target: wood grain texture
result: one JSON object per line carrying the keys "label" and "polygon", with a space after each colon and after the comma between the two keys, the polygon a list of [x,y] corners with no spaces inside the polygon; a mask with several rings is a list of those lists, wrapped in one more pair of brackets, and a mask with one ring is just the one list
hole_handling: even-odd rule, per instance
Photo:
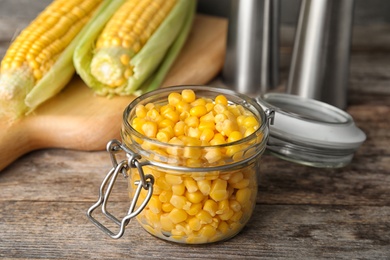
{"label": "wood grain texture", "polygon": [[[27,153],[0,172],[0,258],[7,259],[389,259],[390,253],[390,69],[390,51],[384,35],[388,30],[378,30],[376,26],[373,31],[356,34],[354,51],[351,58],[351,68],[347,110],[353,117],[356,123],[367,135],[367,139],[357,152],[351,164],[341,169],[320,169],[292,164],[266,154],[262,157],[259,190],[255,212],[245,229],[235,237],[225,242],[200,246],[181,245],[165,242],[150,235],[134,221],[121,239],[114,240],[105,235],[86,219],[86,211],[96,200],[100,183],[111,166],[107,151],[82,151],[70,149],[43,149]],[[120,178],[111,197],[110,211],[120,216],[128,207],[127,184]],[[288,64],[282,66],[281,88],[283,88],[288,72]],[[17,0],[7,1],[14,3],[20,1],[30,5],[34,1]],[[224,85],[217,79],[210,83],[216,86]],[[25,19],[22,14],[13,19],[20,22]],[[286,61],[290,58],[291,52],[284,50]],[[0,54],[4,51],[4,41],[0,41]],[[0,15],[0,22],[9,19]],[[9,149],[15,149],[11,142]],[[5,12],[2,5],[0,13]],[[5,30],[2,24],[0,30]]]}

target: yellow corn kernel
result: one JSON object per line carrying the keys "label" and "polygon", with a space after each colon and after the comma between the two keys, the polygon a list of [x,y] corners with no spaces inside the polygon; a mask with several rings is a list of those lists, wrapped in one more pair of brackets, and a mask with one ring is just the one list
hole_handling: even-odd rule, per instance
{"label": "yellow corn kernel", "polygon": [[207,102],[206,101],[204,98],[199,98],[197,99],[192,102],[191,101],[191,105],[192,107],[201,106],[205,106]]}
{"label": "yellow corn kernel", "polygon": [[160,194],[159,196],[159,200],[164,203],[169,202],[172,196],[172,192],[167,190],[163,190]]}
{"label": "yellow corn kernel", "polygon": [[179,121],[180,119],[180,114],[176,111],[172,109],[172,110],[165,111],[164,114],[162,114],[164,117],[170,120],[175,123]]}
{"label": "yellow corn kernel", "polygon": [[145,118],[147,115],[147,111],[148,111],[145,107],[144,105],[138,105],[136,108],[136,114],[137,118]]}
{"label": "yellow corn kernel", "polygon": [[176,106],[182,99],[182,97],[180,93],[173,92],[168,95],[168,103],[172,106]]}
{"label": "yellow corn kernel", "polygon": [[173,128],[175,136],[178,137],[183,136],[186,132],[187,126],[185,122],[181,121],[180,121],[176,123]]}
{"label": "yellow corn kernel", "polygon": [[234,215],[234,211],[231,209],[227,210],[227,211],[223,213],[218,215],[220,219],[224,221],[228,220]]}
{"label": "yellow corn kernel", "polygon": [[251,200],[251,198],[252,192],[250,188],[246,188],[238,190],[237,189],[236,196],[236,200],[242,205],[244,205]]}
{"label": "yellow corn kernel", "polygon": [[212,221],[212,216],[208,212],[204,210],[200,210],[196,215],[196,219],[197,217],[201,222],[201,224],[208,224],[212,223],[213,219]]}
{"label": "yellow corn kernel", "polygon": [[187,131],[186,135],[189,137],[195,138],[196,139],[200,139],[201,133],[201,131],[197,128],[193,127],[189,127],[188,129],[187,127]]}
{"label": "yellow corn kernel", "polygon": [[159,224],[160,218],[160,214],[153,213],[152,211],[148,209],[144,209],[143,212],[145,216],[146,220],[147,218],[148,223],[152,224],[154,227],[158,222]]}
{"label": "yellow corn kernel", "polygon": [[142,126],[142,130],[145,136],[152,138],[156,137],[157,132],[158,128],[157,124],[154,122],[150,121],[146,121]]}
{"label": "yellow corn kernel", "polygon": [[213,111],[214,105],[215,105],[212,101],[208,101],[210,102],[207,102],[205,106],[208,112]]}
{"label": "yellow corn kernel", "polygon": [[192,158],[188,158],[186,161],[186,164],[185,165],[189,167],[201,167],[203,163],[201,159],[201,158],[196,159]]}
{"label": "yellow corn kernel", "polygon": [[190,110],[190,114],[191,116],[195,116],[199,118],[203,116],[208,112],[206,106],[204,105],[199,105],[192,107]]}
{"label": "yellow corn kernel", "polygon": [[198,231],[200,230],[202,226],[201,222],[198,218],[194,217],[192,217],[192,218],[188,220],[188,222],[190,229],[194,231]]}
{"label": "yellow corn kernel", "polygon": [[254,116],[247,116],[244,120],[242,124],[244,126],[247,128],[253,127],[257,127],[259,124],[257,120]]}
{"label": "yellow corn kernel", "polygon": [[184,151],[183,155],[185,158],[198,159],[200,158],[202,154],[202,150],[200,148],[196,147],[184,147]]}
{"label": "yellow corn kernel", "polygon": [[215,103],[217,104],[221,104],[226,106],[228,105],[228,101],[226,97],[223,95],[219,95],[215,97]]}
{"label": "yellow corn kernel", "polygon": [[171,120],[166,118],[164,119],[158,123],[158,127],[160,128],[164,128],[169,127],[173,129],[175,125],[175,124],[176,123]]}
{"label": "yellow corn kernel", "polygon": [[228,223],[224,221],[220,221],[219,225],[218,226],[218,230],[223,234],[227,234],[229,231],[230,230],[229,225]]}
{"label": "yellow corn kernel", "polygon": [[199,232],[199,235],[203,237],[205,237],[209,239],[214,237],[216,234],[217,233],[216,228],[212,227],[214,226],[208,225],[204,225],[206,226],[203,226]]}
{"label": "yellow corn kernel", "polygon": [[174,207],[172,204],[168,203],[162,203],[161,207],[162,211],[167,213],[171,212]]}
{"label": "yellow corn kernel", "polygon": [[174,185],[181,184],[183,181],[182,177],[180,175],[170,174],[166,174],[165,177],[166,182],[171,185]]}
{"label": "yellow corn kernel", "polygon": [[171,232],[172,237],[171,235],[171,237],[178,240],[182,240],[183,238],[186,234],[183,230],[179,230],[175,228],[176,229],[172,229]]}
{"label": "yellow corn kernel", "polygon": [[232,172],[234,173],[230,174],[230,177],[228,181],[230,185],[231,184],[236,183],[242,180],[244,177],[243,173],[240,171],[235,171],[237,172]]}
{"label": "yellow corn kernel", "polygon": [[154,195],[150,198],[150,199],[148,203],[148,206],[151,211],[156,214],[157,214],[161,212],[161,205],[162,205],[160,200],[159,200],[158,196]]}
{"label": "yellow corn kernel", "polygon": [[162,190],[169,190],[171,189],[171,185],[170,185],[166,182],[165,178],[156,178],[156,181],[155,186],[156,186]]}
{"label": "yellow corn kernel", "polygon": [[[219,162],[217,161],[221,160],[222,156],[221,150],[218,148],[214,148],[210,147],[209,149],[208,147],[206,154],[204,156],[207,161],[212,164],[212,163]],[[210,140],[210,144],[215,145],[211,143],[211,141]]]}
{"label": "yellow corn kernel", "polygon": [[185,124],[189,127],[193,127],[197,128],[199,125],[199,118],[195,116],[190,116],[184,120]]}
{"label": "yellow corn kernel", "polygon": [[164,213],[163,215],[162,213],[160,217],[161,229],[167,231],[171,231],[175,226],[173,222],[170,218],[170,217],[169,213]]}
{"label": "yellow corn kernel", "polygon": [[179,101],[175,106],[176,110],[181,113],[184,112],[188,112],[188,114],[191,108],[191,105],[185,101],[183,100]]}
{"label": "yellow corn kernel", "polygon": [[185,194],[186,198],[192,203],[200,203],[204,198],[203,194],[200,191],[190,192],[187,191]]}
{"label": "yellow corn kernel", "polygon": [[170,203],[176,208],[181,209],[185,208],[188,202],[186,198],[186,197],[178,195],[173,194],[170,200]]}
{"label": "yellow corn kernel", "polygon": [[203,207],[202,203],[195,203],[197,204],[192,204],[189,209],[186,210],[187,214],[191,216],[194,216],[200,212],[201,209],[202,211],[202,205]]}
{"label": "yellow corn kernel", "polygon": [[214,135],[214,131],[212,129],[208,128],[206,129],[204,129],[201,133],[199,139],[206,142],[210,142],[213,139]]}
{"label": "yellow corn kernel", "polygon": [[186,240],[186,243],[191,244],[202,244],[207,243],[208,239],[207,237],[203,236],[199,236],[196,234],[189,234]]}
{"label": "yellow corn kernel", "polygon": [[234,213],[229,219],[229,220],[234,222],[238,222],[242,219],[243,213],[242,211],[236,211],[238,212],[234,212]]}
{"label": "yellow corn kernel", "polygon": [[217,213],[218,215],[227,213],[230,209],[230,204],[228,200],[226,198],[225,200],[219,201],[218,204],[218,208]]}
{"label": "yellow corn kernel", "polygon": [[242,208],[240,203],[236,200],[230,200],[229,203],[229,207],[235,212],[237,212],[241,210],[241,208]]}
{"label": "yellow corn kernel", "polygon": [[212,182],[210,193],[209,196],[214,200],[218,202],[219,201],[221,201],[227,199],[228,194],[227,189],[227,181],[221,179],[217,179]]}
{"label": "yellow corn kernel", "polygon": [[234,183],[231,183],[231,187],[235,188],[236,189],[243,189],[249,186],[250,182],[250,180],[248,179],[243,179],[239,181]]}
{"label": "yellow corn kernel", "polygon": [[207,211],[213,218],[215,216],[217,211],[218,211],[218,203],[213,200],[208,199],[208,200],[204,202],[203,206],[203,210]]}
{"label": "yellow corn kernel", "polygon": [[169,213],[168,214],[170,215],[168,215],[171,221],[175,224],[177,224],[186,220],[188,216],[188,214],[182,209],[175,208]]}
{"label": "yellow corn kernel", "polygon": [[198,190],[198,186],[196,181],[192,178],[185,178],[184,180],[184,184],[188,192],[193,193],[191,192],[196,192]]}
{"label": "yellow corn kernel", "polygon": [[[205,122],[205,123],[209,121],[214,122],[215,122],[215,120],[214,115],[212,111],[209,112],[201,117],[200,118],[200,122]],[[201,125],[202,124],[198,125],[201,126]],[[215,129],[215,126],[214,127]]]}
{"label": "yellow corn kernel", "polygon": [[242,139],[243,137],[242,133],[240,131],[236,130],[234,131],[232,131],[228,136],[228,137],[227,141],[230,142],[234,142]]}
{"label": "yellow corn kernel", "polygon": [[196,96],[194,91],[190,89],[187,89],[183,90],[181,94],[182,96],[182,98],[185,102],[190,103],[194,101],[195,101]]}
{"label": "yellow corn kernel", "polygon": [[184,184],[178,184],[176,185],[172,185],[171,190],[172,188],[172,193],[175,195],[181,196],[184,195],[185,191],[185,187]]}
{"label": "yellow corn kernel", "polygon": [[211,180],[198,180],[197,184],[199,189],[202,193],[205,196],[209,195],[211,188]]}

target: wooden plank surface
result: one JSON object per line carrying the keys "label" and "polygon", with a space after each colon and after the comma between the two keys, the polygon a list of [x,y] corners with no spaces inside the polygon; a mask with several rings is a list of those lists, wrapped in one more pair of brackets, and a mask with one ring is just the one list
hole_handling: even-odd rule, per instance
{"label": "wooden plank surface", "polygon": [[[0,258],[9,259],[243,259],[389,259],[390,255],[390,64],[390,51],[387,46],[373,50],[364,39],[356,41],[351,60],[351,71],[347,110],[354,118],[357,124],[367,135],[367,140],[358,151],[350,165],[340,169],[320,169],[297,165],[266,155],[262,158],[258,197],[255,211],[248,225],[239,235],[227,241],[214,244],[198,246],[180,245],[166,242],[151,236],[140,227],[137,222],[131,222],[123,238],[114,240],[106,236],[87,220],[85,212],[96,201],[99,184],[111,166],[108,154],[104,151],[85,152],[68,149],[45,149],[28,153],[0,172]],[[128,205],[125,181],[121,179],[117,184],[110,208],[115,213],[122,214]],[[281,86],[286,80],[288,66],[283,66]],[[1,14],[4,9],[2,3],[14,1],[0,1]],[[217,85],[223,84],[217,79],[211,83]],[[0,53],[4,52],[4,45],[0,44]],[[9,143],[9,149],[13,149],[13,143]],[[9,19],[0,16],[0,21]],[[373,41],[373,45],[377,46],[378,42]]]}

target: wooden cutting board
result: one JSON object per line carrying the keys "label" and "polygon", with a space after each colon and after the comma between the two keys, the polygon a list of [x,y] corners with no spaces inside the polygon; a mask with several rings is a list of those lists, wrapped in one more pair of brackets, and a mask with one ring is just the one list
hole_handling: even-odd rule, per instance
{"label": "wooden cutting board", "polygon": [[[100,150],[105,149],[106,143],[113,138],[119,139],[123,110],[134,98],[133,96],[108,98],[97,96],[84,83],[79,77],[75,76],[62,92],[42,105],[32,114],[10,125],[1,120],[0,135],[0,171],[20,156],[30,151],[45,148],[61,148],[81,150]],[[223,65],[227,28],[227,19],[197,14],[192,31],[181,53],[171,69],[162,87],[182,84],[206,84],[219,73]]]}

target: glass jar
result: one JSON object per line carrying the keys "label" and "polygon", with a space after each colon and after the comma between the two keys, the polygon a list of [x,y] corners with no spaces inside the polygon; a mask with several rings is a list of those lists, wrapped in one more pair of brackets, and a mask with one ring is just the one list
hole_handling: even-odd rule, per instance
{"label": "glass jar", "polygon": [[[273,117],[272,111],[264,111],[255,100],[227,89],[219,89],[202,86],[181,86],[162,89],[148,93],[137,98],[125,109],[123,116],[123,123],[121,133],[122,142],[115,140],[111,141],[107,148],[110,153],[114,166],[103,182],[100,191],[100,197],[97,203],[89,209],[88,216],[96,225],[113,238],[118,238],[123,235],[125,227],[131,218],[135,217],[144,229],[153,235],[162,239],[180,243],[193,244],[211,243],[228,239],[236,235],[246,225],[252,214],[256,203],[257,189],[257,178],[261,156],[265,150],[269,133],[268,121]],[[216,96],[223,94],[228,100],[230,105],[238,105],[253,114],[258,121],[259,127],[251,134],[237,141],[217,145],[201,146],[185,146],[163,142],[144,136],[134,129],[131,123],[136,115],[136,106],[151,103],[158,105],[163,105],[167,103],[168,95],[173,92],[180,92],[184,89],[191,89],[200,97],[214,100]],[[106,211],[106,203],[118,173],[122,173],[128,178],[130,198],[132,202],[127,216],[120,221]],[[102,204],[102,212],[121,227],[117,234],[113,233],[92,217],[92,211]],[[117,162],[116,154],[122,150],[126,153],[128,159]]]}

